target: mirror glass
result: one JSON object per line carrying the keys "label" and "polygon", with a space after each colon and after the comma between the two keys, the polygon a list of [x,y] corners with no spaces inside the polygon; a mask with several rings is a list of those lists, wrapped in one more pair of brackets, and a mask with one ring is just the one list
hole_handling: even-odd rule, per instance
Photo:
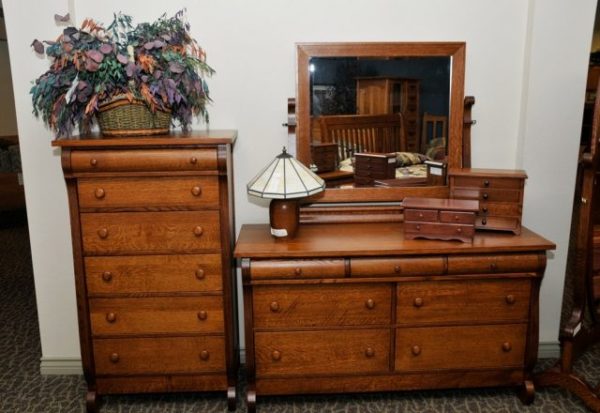
{"label": "mirror glass", "polygon": [[[298,45],[298,58],[297,157],[325,179],[328,189],[358,191],[333,194],[331,190],[326,195],[327,200],[342,201],[359,197],[359,201],[396,199],[404,194],[417,195],[443,194],[443,188],[447,191],[445,173],[447,167],[461,167],[463,82],[464,78],[464,43],[325,43]],[[395,192],[379,192],[375,189],[395,189]],[[412,188],[408,192],[400,188]],[[440,189],[432,192],[431,187]]]}

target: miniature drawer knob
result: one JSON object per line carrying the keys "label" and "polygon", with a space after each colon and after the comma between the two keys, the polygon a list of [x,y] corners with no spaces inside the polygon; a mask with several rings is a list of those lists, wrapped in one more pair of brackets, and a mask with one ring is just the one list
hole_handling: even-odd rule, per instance
{"label": "miniature drawer knob", "polygon": [[271,355],[272,359],[272,360],[277,361],[281,360],[281,352],[276,350],[274,350]]}
{"label": "miniature drawer knob", "polygon": [[203,310],[198,312],[197,316],[199,320],[203,321],[207,319],[207,312]]}
{"label": "miniature drawer knob", "polygon": [[205,278],[205,271],[203,269],[199,268],[195,271],[195,275],[198,280],[201,280]]}
{"label": "miniature drawer knob", "polygon": [[417,345],[416,345],[412,347],[411,351],[414,356],[417,356],[421,354],[421,350],[419,346]]}
{"label": "miniature drawer knob", "polygon": [[197,197],[201,195],[202,194],[202,190],[201,187],[197,186],[194,186],[191,190],[192,195]]}
{"label": "miniature drawer knob", "polygon": [[102,188],[97,188],[94,194],[97,199],[103,199],[105,196],[105,190]]}
{"label": "miniature drawer knob", "polygon": [[490,264],[490,270],[495,271],[497,270],[497,264],[494,262]]}
{"label": "miniature drawer knob", "polygon": [[488,212],[488,208],[487,207],[483,207],[482,210],[483,213],[487,213]]}
{"label": "miniature drawer knob", "polygon": [[109,271],[104,271],[102,275],[102,280],[107,283],[111,281],[112,279],[112,273]]}
{"label": "miniature drawer knob", "polygon": [[370,310],[374,309],[375,305],[375,303],[373,299],[367,299],[365,302],[365,304],[366,308]]}
{"label": "miniature drawer knob", "polygon": [[460,219],[461,218],[457,215],[455,215],[454,218],[455,221],[459,221]]}
{"label": "miniature drawer knob", "polygon": [[190,159],[190,163],[192,164],[196,164],[197,162],[197,158],[195,157],[191,157]]}
{"label": "miniature drawer knob", "polygon": [[484,186],[489,187],[490,183],[489,180],[484,180]]}
{"label": "miniature drawer knob", "polygon": [[401,271],[401,266],[399,265],[395,265],[394,270],[395,273],[400,273]]}
{"label": "miniature drawer knob", "polygon": [[302,269],[300,267],[296,267],[294,271],[295,275],[300,276],[302,273]]}
{"label": "miniature drawer knob", "polygon": [[419,213],[418,216],[418,217],[422,219],[423,217],[424,219],[424,217],[423,213]]}
{"label": "miniature drawer knob", "polygon": [[502,344],[502,350],[505,352],[510,352],[512,348],[511,344],[508,342],[506,342]]}
{"label": "miniature drawer knob", "polygon": [[110,356],[110,361],[113,363],[117,363],[120,359],[120,357],[118,353],[112,353]]}
{"label": "miniature drawer knob", "polygon": [[422,298],[420,297],[416,297],[413,302],[413,306],[417,308],[418,308],[422,307],[424,302]]}
{"label": "miniature drawer knob", "polygon": [[98,236],[102,239],[103,239],[107,238],[108,234],[108,229],[106,228],[100,228],[102,229],[98,230]]}
{"label": "miniature drawer knob", "polygon": [[514,295],[510,294],[505,297],[505,299],[506,303],[510,305],[514,304],[516,300],[515,299]]}
{"label": "miniature drawer knob", "polygon": [[90,161],[90,165],[92,166],[96,166],[98,162],[97,159],[93,158],[91,158]]}
{"label": "miniature drawer knob", "polygon": [[462,228],[457,228],[456,231],[458,233],[462,233]]}
{"label": "miniature drawer knob", "polygon": [[489,194],[487,193],[483,193],[482,197],[483,197],[484,200],[487,200],[489,198]]}
{"label": "miniature drawer knob", "polygon": [[278,302],[276,301],[272,301],[270,305],[270,310],[273,312],[278,312],[280,310],[280,306]]}
{"label": "miniature drawer knob", "polygon": [[200,359],[204,361],[207,361],[209,359],[210,355],[210,353],[206,350],[202,350],[200,354]]}
{"label": "miniature drawer knob", "polygon": [[370,347],[367,347],[365,351],[365,355],[367,358],[371,358],[374,357],[375,353],[374,349]]}
{"label": "miniature drawer knob", "polygon": [[117,317],[115,313],[114,313],[111,312],[106,314],[106,320],[110,323],[114,323],[116,321]]}
{"label": "miniature drawer knob", "polygon": [[487,219],[483,218],[485,219],[482,219],[481,223],[483,224],[481,225],[486,225],[487,223]]}
{"label": "miniature drawer knob", "polygon": [[200,226],[196,226],[194,229],[194,235],[198,237],[202,235],[203,233],[203,228]]}
{"label": "miniature drawer knob", "polygon": [[416,230],[419,231],[420,231],[421,227],[420,225],[416,225]]}

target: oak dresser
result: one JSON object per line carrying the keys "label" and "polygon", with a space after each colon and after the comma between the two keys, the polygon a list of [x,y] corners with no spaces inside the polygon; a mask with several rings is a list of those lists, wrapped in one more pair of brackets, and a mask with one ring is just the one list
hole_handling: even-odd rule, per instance
{"label": "oak dresser", "polygon": [[524,402],[530,402],[534,395],[532,372],[538,352],[538,294],[546,263],[546,251],[555,248],[554,244],[525,228],[521,234],[477,232],[472,243],[404,239],[404,223],[354,223],[350,224],[302,224],[294,239],[284,240],[271,238],[268,225],[243,225],[234,254],[241,262],[243,280],[249,411],[255,411],[257,395],[382,391],[487,386],[517,386]]}
{"label": "oak dresser", "polygon": [[87,409],[95,412],[97,394],[199,391],[227,391],[230,410],[235,408],[237,370],[239,365],[234,268],[232,254],[234,235],[231,151],[236,137],[236,131],[213,131],[209,133],[174,134],[170,136],[105,138],[95,136],[57,140],[52,143],[62,149],[62,165],[66,181],[70,210],[82,362],[88,386]]}

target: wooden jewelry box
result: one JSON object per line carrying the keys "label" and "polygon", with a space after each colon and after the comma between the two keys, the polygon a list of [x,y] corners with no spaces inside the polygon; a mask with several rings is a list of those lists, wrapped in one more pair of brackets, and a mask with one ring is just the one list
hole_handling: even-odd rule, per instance
{"label": "wooden jewelry box", "polygon": [[450,197],[454,199],[466,199],[479,200],[479,208],[475,225],[476,229],[500,230],[511,231],[517,235],[521,233],[521,221],[525,180],[527,176],[523,170],[469,169],[451,169],[449,173]]}
{"label": "wooden jewelry box", "polygon": [[338,156],[337,158],[338,147],[338,143],[311,143],[311,155],[312,161],[317,167],[317,172],[320,173],[334,171],[338,169]]}
{"label": "wooden jewelry box", "polygon": [[395,153],[356,153],[355,156],[354,178],[357,185],[372,185],[376,179],[391,179],[395,178],[396,162],[396,157]]}
{"label": "wooden jewelry box", "polygon": [[446,240],[457,240],[465,242],[472,242],[475,230],[476,213],[479,209],[479,202],[470,200],[439,199],[431,198],[405,198],[403,202],[405,223],[405,238],[410,240],[418,238]]}

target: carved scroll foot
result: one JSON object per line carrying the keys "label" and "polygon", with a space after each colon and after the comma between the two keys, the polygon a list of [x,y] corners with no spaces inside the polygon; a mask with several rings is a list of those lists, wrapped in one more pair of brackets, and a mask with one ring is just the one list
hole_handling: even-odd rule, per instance
{"label": "carved scroll foot", "polygon": [[227,392],[228,410],[231,411],[235,411],[237,406],[236,405],[236,398],[237,394],[235,386],[230,386],[227,388]]}
{"label": "carved scroll foot", "polygon": [[249,386],[247,390],[247,394],[246,398],[247,404],[247,412],[250,413],[256,413],[256,392],[254,388]]}
{"label": "carved scroll foot", "polygon": [[97,413],[98,409],[97,400],[98,399],[97,394],[95,390],[88,390],[86,394],[86,412],[89,413]]}
{"label": "carved scroll foot", "polygon": [[521,401],[524,405],[530,405],[534,401],[535,393],[535,388],[533,380],[525,380],[523,384],[519,387],[518,392],[518,396]]}

